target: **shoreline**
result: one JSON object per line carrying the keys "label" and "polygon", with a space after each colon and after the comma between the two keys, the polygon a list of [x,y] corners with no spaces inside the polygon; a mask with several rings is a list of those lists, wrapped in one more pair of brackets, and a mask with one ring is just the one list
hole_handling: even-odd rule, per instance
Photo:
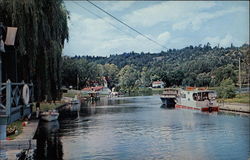
{"label": "shoreline", "polygon": [[231,103],[225,102],[227,103],[218,103],[219,105],[220,110],[223,111],[227,111],[241,113],[245,113],[250,114],[250,106],[249,104],[241,103]]}
{"label": "shoreline", "polygon": [[[5,155],[4,153],[1,153],[0,160],[1,158],[6,159],[15,159],[17,154],[21,152],[24,149],[32,149],[37,148],[36,144],[36,139],[34,139],[35,134],[37,130],[40,120],[40,118],[35,119],[29,120],[29,124],[28,122],[27,126],[23,127],[22,133],[18,135],[13,139],[9,140],[2,140],[0,144],[0,148],[4,151],[5,151]],[[67,105],[69,103],[64,103],[55,107],[56,111],[57,110]],[[31,114],[35,114],[37,112],[34,112]]]}

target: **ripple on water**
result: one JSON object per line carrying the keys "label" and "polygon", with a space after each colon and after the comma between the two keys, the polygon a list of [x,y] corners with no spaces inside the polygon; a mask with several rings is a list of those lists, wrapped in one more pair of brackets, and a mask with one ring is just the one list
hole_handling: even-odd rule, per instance
{"label": "ripple on water", "polygon": [[[58,153],[63,152],[62,156],[59,153],[57,159],[133,159],[137,160],[146,159],[226,159],[247,159],[250,153],[249,140],[249,131],[250,127],[249,116],[242,116],[222,114],[211,114],[179,109],[162,109],[160,100],[158,96],[120,97],[115,99],[101,101],[96,104],[83,105],[77,118],[60,119],[60,129],[55,133],[51,133],[49,137],[57,137],[54,145],[48,143],[50,150]],[[37,154],[44,155],[49,151],[41,147]],[[47,155],[47,159],[54,158],[57,156]],[[39,137],[44,140],[49,139],[48,137]]]}

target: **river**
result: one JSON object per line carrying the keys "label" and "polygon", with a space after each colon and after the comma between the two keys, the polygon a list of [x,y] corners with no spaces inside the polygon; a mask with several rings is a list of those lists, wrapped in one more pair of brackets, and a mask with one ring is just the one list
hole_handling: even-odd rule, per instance
{"label": "river", "polygon": [[40,123],[37,135],[37,149],[35,152],[35,159],[66,159],[83,160],[106,159],[125,160],[176,159],[200,159],[204,160],[209,159],[227,159],[247,160],[250,156],[250,117],[241,115],[220,113],[203,113],[196,111],[181,109],[169,109],[161,108],[161,102],[159,96],[138,96],[136,97],[129,97],[105,98],[98,102],[94,103],[82,104],[79,112],[65,115],[60,115],[60,119],[54,122]]}

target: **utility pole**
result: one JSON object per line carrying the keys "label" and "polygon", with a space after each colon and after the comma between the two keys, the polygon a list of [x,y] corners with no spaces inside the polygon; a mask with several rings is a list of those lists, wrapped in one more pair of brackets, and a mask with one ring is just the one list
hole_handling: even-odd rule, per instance
{"label": "utility pole", "polygon": [[239,87],[239,93],[241,93],[241,66],[240,62],[241,64],[240,59],[239,57],[239,81],[238,79]]}
{"label": "utility pole", "polygon": [[79,77],[77,73],[77,90],[79,90]]}

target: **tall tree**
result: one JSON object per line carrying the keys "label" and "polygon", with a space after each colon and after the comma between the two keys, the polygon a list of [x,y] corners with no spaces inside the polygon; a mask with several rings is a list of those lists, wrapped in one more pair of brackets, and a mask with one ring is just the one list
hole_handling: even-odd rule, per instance
{"label": "tall tree", "polygon": [[128,90],[129,94],[131,90],[131,89],[137,86],[134,85],[136,85],[136,81],[138,80],[138,73],[134,66],[132,65],[127,65],[121,69],[119,73],[119,83],[122,89],[127,90]]}
{"label": "tall tree", "polygon": [[27,82],[33,81],[35,85],[35,95],[36,99],[41,100],[45,98],[45,95],[51,99],[55,100],[59,96],[61,84],[61,74],[60,70],[61,66],[61,55],[65,40],[68,40],[68,25],[67,27],[68,12],[65,8],[62,0],[50,0],[52,1],[44,0],[0,0],[0,13],[1,17],[0,21],[4,23],[5,26],[13,26],[18,27],[15,46],[18,57],[18,64],[19,80],[24,80]]}

